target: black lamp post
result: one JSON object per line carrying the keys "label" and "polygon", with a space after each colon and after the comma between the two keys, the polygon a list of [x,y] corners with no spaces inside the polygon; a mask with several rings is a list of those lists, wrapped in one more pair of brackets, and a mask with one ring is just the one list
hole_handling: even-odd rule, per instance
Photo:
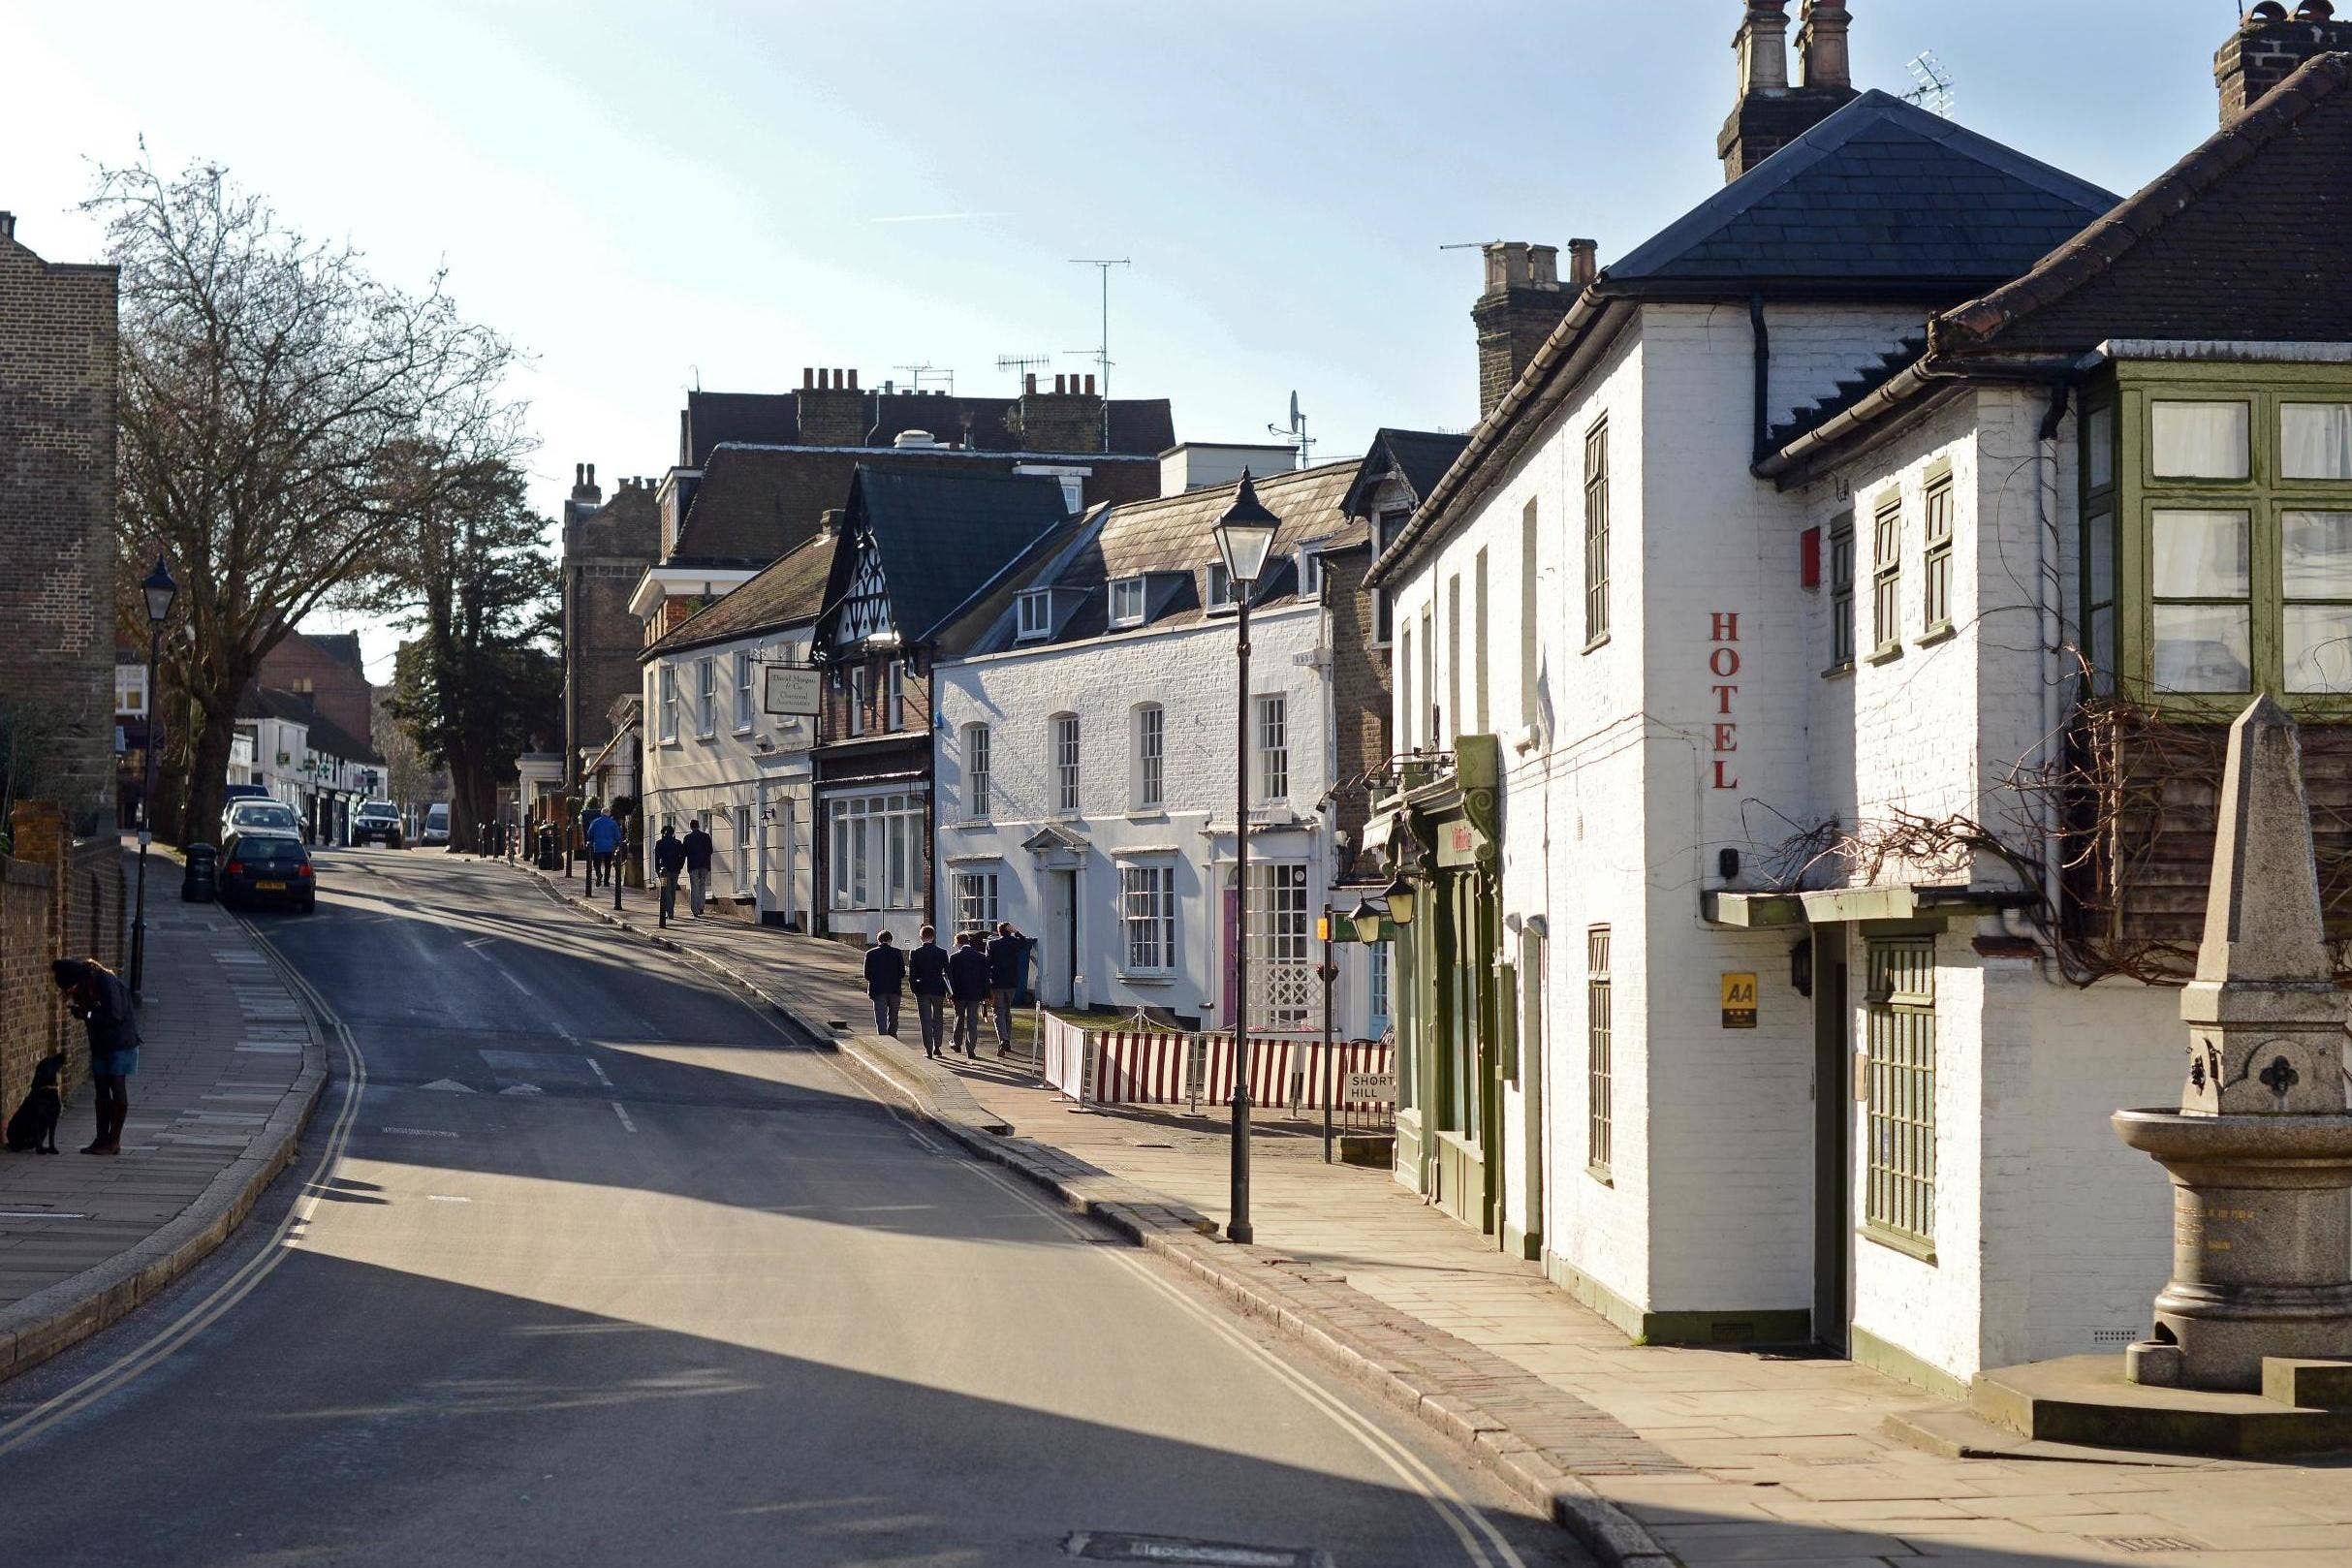
{"label": "black lamp post", "polygon": [[1212,527],[1238,614],[1238,652],[1236,877],[1238,890],[1236,929],[1233,1019],[1235,1082],[1232,1097],[1230,1239],[1246,1244],[1254,1239],[1249,1215],[1250,1065],[1246,1017],[1249,783],[1250,656],[1249,603],[1254,584],[1263,573],[1280,519],[1258,501],[1250,475],[1244,470],[1235,499]]}
{"label": "black lamp post", "polygon": [[1335,1081],[1333,1028],[1333,992],[1338,971],[1333,956],[1334,923],[1339,917],[1328,901],[1324,905],[1320,926],[1322,960],[1316,972],[1322,986],[1323,1143],[1325,1163],[1332,1163],[1333,1156],[1333,1089]]}
{"label": "black lamp post", "polygon": [[143,985],[144,903],[147,860],[152,837],[152,808],[157,787],[157,702],[156,685],[161,635],[177,590],[165,560],[160,556],[153,570],[141,583],[150,625],[150,643],[144,698],[145,714],[144,775],[140,816],[139,849],[130,984],[135,996]]}

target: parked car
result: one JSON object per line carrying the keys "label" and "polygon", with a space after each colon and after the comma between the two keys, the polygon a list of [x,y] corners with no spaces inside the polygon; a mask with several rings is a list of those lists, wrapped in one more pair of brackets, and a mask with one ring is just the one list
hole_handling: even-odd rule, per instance
{"label": "parked car", "polygon": [[230,802],[249,799],[269,799],[267,791],[264,786],[256,784],[243,784],[230,783],[224,787],[224,800]]}
{"label": "parked car", "polygon": [[222,847],[218,875],[219,901],[235,908],[278,903],[309,913],[316,905],[315,870],[308,851],[298,836],[262,830],[230,835]]}
{"label": "parked car", "polygon": [[392,801],[370,800],[361,803],[354,813],[351,825],[351,841],[355,846],[368,844],[371,840],[382,841],[388,848],[398,849],[404,845],[404,831],[398,809]]}
{"label": "parked car", "polygon": [[302,831],[301,818],[293,808],[280,801],[265,797],[230,800],[222,815],[221,834],[224,844],[238,833],[272,832],[300,838]]}
{"label": "parked car", "polygon": [[435,802],[427,807],[420,839],[421,844],[427,846],[446,846],[450,840],[450,805],[446,802]]}

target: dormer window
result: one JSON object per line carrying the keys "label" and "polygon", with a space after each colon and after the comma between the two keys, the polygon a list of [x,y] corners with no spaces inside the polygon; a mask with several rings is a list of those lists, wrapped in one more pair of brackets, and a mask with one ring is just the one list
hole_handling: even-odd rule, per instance
{"label": "dormer window", "polygon": [[1322,582],[1322,562],[1319,554],[1308,550],[1301,550],[1296,558],[1299,588],[1298,595],[1301,600],[1311,600],[1320,598]]}
{"label": "dormer window", "polygon": [[1204,606],[1210,611],[1231,609],[1234,605],[1231,581],[1226,566],[1221,561],[1210,563],[1207,569],[1207,583]]}
{"label": "dormer window", "polygon": [[1114,580],[1110,583],[1109,621],[1114,628],[1141,624],[1145,617],[1145,580],[1140,576]]}
{"label": "dormer window", "polygon": [[1050,590],[1033,590],[1021,593],[1017,602],[1017,637],[1023,641],[1041,639],[1049,635],[1051,629],[1051,608]]}

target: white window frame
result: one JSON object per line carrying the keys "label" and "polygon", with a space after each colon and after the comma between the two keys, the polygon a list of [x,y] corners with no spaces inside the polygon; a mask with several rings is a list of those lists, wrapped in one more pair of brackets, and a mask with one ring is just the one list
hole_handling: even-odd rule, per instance
{"label": "white window frame", "polygon": [[996,871],[957,871],[953,878],[954,933],[958,934],[968,931],[992,933],[999,917],[999,877]]}
{"label": "white window frame", "polygon": [[1298,582],[1298,597],[1302,600],[1319,600],[1322,583],[1322,560],[1318,553],[1309,549],[1300,549],[1295,557]]}
{"label": "white window frame", "polygon": [[696,661],[696,733],[700,738],[709,738],[716,735],[716,659],[714,655],[704,655]]}
{"label": "white window frame", "polygon": [[828,803],[828,831],[831,835],[830,906],[834,911],[912,913],[921,910],[926,880],[924,869],[924,797],[912,791],[832,798]]}
{"label": "white window frame", "polygon": [[1211,612],[1233,610],[1235,606],[1231,580],[1226,567],[1222,561],[1214,561],[1207,566],[1203,593],[1204,608]]}
{"label": "white window frame", "polygon": [[756,676],[756,665],[753,649],[739,649],[735,654],[735,674],[736,680],[734,729],[736,734],[746,734],[754,728],[756,709],[754,691]]}
{"label": "white window frame", "polygon": [[862,737],[866,732],[865,713],[866,692],[866,666],[862,662],[851,666],[847,683],[848,697],[847,733],[850,737]]}
{"label": "white window frame", "polygon": [[677,707],[676,666],[669,661],[662,661],[658,667],[659,704],[659,740],[665,744],[675,744],[679,739]]}
{"label": "white window frame", "polygon": [[1145,619],[1146,596],[1145,579],[1139,575],[1113,580],[1108,586],[1109,599],[1108,621],[1114,628],[1141,625]]}
{"label": "white window frame", "polygon": [[1166,719],[1164,706],[1155,703],[1136,705],[1132,712],[1135,766],[1133,799],[1135,809],[1146,811],[1163,809],[1165,804]]}
{"label": "white window frame", "polygon": [[967,820],[982,822],[989,820],[992,812],[991,788],[991,759],[992,734],[989,726],[980,721],[963,725],[962,734],[965,773],[965,807]]}
{"label": "white window frame", "polygon": [[1021,592],[1017,601],[1017,641],[1034,641],[1048,637],[1051,628],[1051,590],[1040,589]]}
{"label": "white window frame", "polygon": [[887,729],[893,733],[905,730],[905,699],[906,660],[895,659],[889,662],[887,674]]}
{"label": "white window frame", "polygon": [[1252,698],[1252,764],[1254,800],[1261,804],[1278,803],[1289,799],[1290,750],[1288,743],[1287,693],[1261,693]]}
{"label": "white window frame", "polygon": [[1150,862],[1119,865],[1122,975],[1156,977],[1174,973],[1177,964],[1177,901],[1174,863]]}
{"label": "white window frame", "polygon": [[753,810],[748,803],[737,803],[732,810],[736,846],[736,893],[748,895],[752,890],[754,874]]}
{"label": "white window frame", "polygon": [[1076,816],[1081,812],[1082,797],[1080,720],[1075,713],[1060,713],[1052,716],[1050,722],[1050,733],[1055,777],[1055,815]]}

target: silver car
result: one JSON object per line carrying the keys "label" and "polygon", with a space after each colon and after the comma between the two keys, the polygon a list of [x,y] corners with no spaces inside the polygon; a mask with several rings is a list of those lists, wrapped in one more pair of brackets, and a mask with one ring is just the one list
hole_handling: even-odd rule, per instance
{"label": "silver car", "polygon": [[298,838],[302,836],[302,822],[294,808],[274,800],[246,798],[232,801],[223,811],[221,838],[225,844],[232,836],[271,833]]}

